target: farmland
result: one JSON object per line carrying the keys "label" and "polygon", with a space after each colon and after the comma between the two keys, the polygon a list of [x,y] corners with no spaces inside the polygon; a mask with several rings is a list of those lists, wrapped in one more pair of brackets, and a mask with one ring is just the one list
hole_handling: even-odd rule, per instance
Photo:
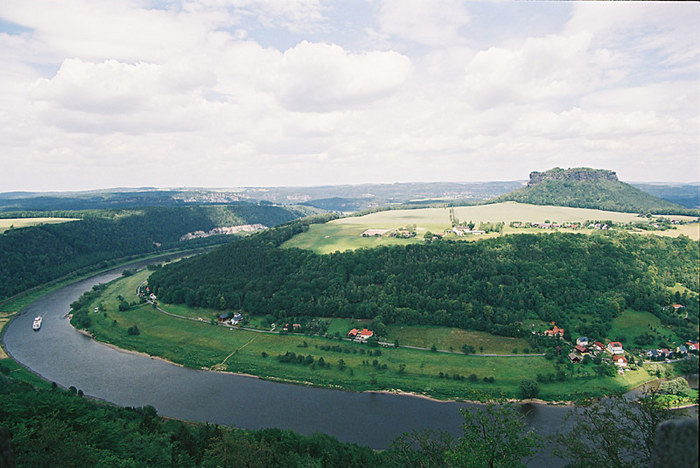
{"label": "farmland", "polygon": [[[451,228],[449,208],[427,208],[411,210],[390,210],[361,216],[341,218],[324,224],[310,226],[308,231],[293,238],[285,243],[283,247],[293,247],[307,249],[323,254],[350,249],[369,248],[384,245],[404,244],[423,242],[423,234],[428,231],[440,233]],[[506,224],[503,233],[543,232],[535,228],[517,229],[511,228],[507,225],[513,221],[540,223],[547,221],[560,223],[575,222],[581,223],[590,220],[609,220],[616,223],[627,223],[646,222],[646,218],[641,218],[633,213],[625,213],[578,208],[532,205],[509,202],[495,204],[454,208],[455,217],[462,222],[485,223],[502,222]],[[406,239],[387,237],[362,237],[361,234],[368,229],[394,229],[415,225],[417,237]],[[677,226],[673,229],[662,231],[648,230],[640,233],[676,237],[682,234],[694,239],[700,239],[700,232],[698,223]],[[449,237],[453,239],[474,240],[498,235],[493,232],[482,236]],[[673,216],[684,221],[698,220],[688,216]],[[595,231],[584,229],[579,231],[589,233]],[[569,231],[563,228],[558,231]]]}
{"label": "farmland", "polygon": [[11,228],[15,229],[20,228],[34,226],[42,224],[58,224],[77,220],[77,218],[61,218],[39,217],[37,218],[0,218],[0,233],[3,233]]}

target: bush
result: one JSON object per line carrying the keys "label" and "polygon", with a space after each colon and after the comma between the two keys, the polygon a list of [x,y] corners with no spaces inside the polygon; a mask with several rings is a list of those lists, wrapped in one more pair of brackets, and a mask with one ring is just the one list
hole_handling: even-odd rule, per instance
{"label": "bush", "polygon": [[523,398],[535,398],[539,393],[539,385],[534,381],[529,379],[525,379],[520,382],[520,390]]}
{"label": "bush", "polygon": [[140,334],[140,332],[137,326],[135,325],[133,326],[128,328],[127,333],[131,336],[135,336]]}

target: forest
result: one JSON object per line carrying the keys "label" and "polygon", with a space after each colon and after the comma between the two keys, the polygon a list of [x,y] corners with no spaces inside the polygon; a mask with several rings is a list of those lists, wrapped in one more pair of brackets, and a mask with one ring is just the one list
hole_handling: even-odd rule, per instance
{"label": "forest", "polygon": [[78,221],[52,225],[43,225],[9,230],[0,236],[0,300],[85,267],[101,264],[106,267],[109,261],[129,256],[153,253],[176,247],[193,247],[224,242],[231,239],[223,236],[180,242],[180,237],[189,232],[236,224],[260,223],[269,226],[274,226],[305,215],[305,211],[265,205],[237,205],[231,206],[181,207],[175,208],[152,207],[132,210],[112,210],[89,212],[61,212],[64,216],[84,218]]}
{"label": "forest", "polygon": [[666,238],[618,233],[590,235],[558,233],[539,235],[523,234],[470,242],[436,241],[404,246],[382,247],[320,255],[305,250],[277,248],[283,241],[308,228],[305,222],[296,222],[221,247],[210,253],[164,267],[150,276],[149,282],[161,301],[223,309],[233,309],[256,315],[271,315],[279,320],[294,316],[366,318],[378,323],[425,324],[450,326],[508,336],[524,336],[530,333],[522,325],[527,320],[555,321],[565,328],[578,314],[592,315],[587,327],[603,335],[610,327],[611,321],[627,308],[655,313],[666,322],[683,326],[683,321],[664,312],[662,307],[677,299],[687,303],[690,320],[697,322],[697,302],[686,294],[673,297],[668,288],[678,283],[698,292],[698,243],[685,237]]}
{"label": "forest", "polygon": [[[81,467],[85,466],[134,467],[188,467],[247,466],[254,467],[277,466],[285,467],[308,466],[351,467],[384,465],[391,466],[381,454],[369,448],[340,442],[332,436],[317,434],[306,437],[292,431],[276,429],[248,431],[207,424],[195,424],[159,417],[153,407],[125,408],[98,402],[83,397],[83,392],[72,387],[67,391],[55,386],[51,389],[36,389],[30,385],[6,376],[7,370],[0,362],[0,466],[37,467]],[[7,442],[10,438],[11,457],[7,457]]]}

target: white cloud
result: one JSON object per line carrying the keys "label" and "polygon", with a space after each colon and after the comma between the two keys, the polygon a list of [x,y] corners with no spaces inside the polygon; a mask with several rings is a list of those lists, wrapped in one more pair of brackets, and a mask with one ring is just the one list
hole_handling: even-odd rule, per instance
{"label": "white cloud", "polygon": [[[71,189],[121,185],[206,186],[310,184],[424,180],[484,180],[526,178],[528,171],[557,165],[607,167],[630,179],[697,179],[700,94],[700,47],[692,26],[700,19],[699,4],[604,2],[573,3],[570,19],[556,26],[501,16],[498,24],[518,28],[517,32],[500,31],[485,38],[475,35],[490,28],[483,19],[496,17],[506,5],[488,2],[472,7],[470,2],[373,1],[356,10],[349,5],[312,0],[196,0],[164,3],[156,10],[145,0],[0,1],[0,20],[29,28],[0,33],[0,185],[5,189]],[[532,12],[528,19],[547,13],[540,2],[523,2],[518,8]],[[154,170],[133,172],[136,163],[148,163]]]}
{"label": "white cloud", "polygon": [[343,50],[340,46],[314,43],[304,41],[292,49],[286,51],[282,60],[279,73],[276,77],[276,93],[282,103],[290,109],[300,111],[326,111],[351,106],[363,105],[393,93],[411,74],[411,63],[408,58],[395,52],[387,52],[375,51],[362,54],[352,54]]}
{"label": "white cloud", "polygon": [[378,20],[380,32],[388,36],[421,44],[436,46],[454,45],[465,42],[464,37],[460,32],[461,28],[468,24],[471,18],[467,10],[465,2],[454,0],[440,1],[438,6],[434,0],[383,0],[378,16]]}

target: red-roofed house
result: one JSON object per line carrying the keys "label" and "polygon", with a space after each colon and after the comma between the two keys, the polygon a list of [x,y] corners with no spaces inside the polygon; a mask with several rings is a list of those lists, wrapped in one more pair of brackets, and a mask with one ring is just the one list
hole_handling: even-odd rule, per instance
{"label": "red-roofed house", "polygon": [[361,341],[365,341],[371,337],[373,336],[373,332],[365,328],[357,333],[357,335],[356,340]]}
{"label": "red-roofed house", "polygon": [[698,351],[699,349],[699,343],[696,341],[689,341],[685,344],[687,344],[687,349],[693,351]]}
{"label": "red-roofed house", "polygon": [[605,349],[605,345],[602,343],[598,341],[595,341],[592,346],[595,351],[602,351]]}
{"label": "red-roofed house", "polygon": [[555,324],[552,330],[545,330],[544,332],[545,336],[563,336],[564,332],[564,329],[560,328],[558,328]]}
{"label": "red-roofed house", "polygon": [[576,345],[574,349],[580,354],[582,355],[588,353],[588,351],[586,347],[581,345]]}
{"label": "red-roofed house", "polygon": [[627,360],[624,356],[620,355],[616,355],[612,357],[612,360],[614,364],[620,367],[627,367]]}
{"label": "red-roofed house", "polygon": [[615,355],[624,354],[624,350],[622,344],[619,342],[610,342],[607,347],[608,351]]}
{"label": "red-roofed house", "polygon": [[355,328],[354,328],[348,332],[347,335],[349,337],[354,338],[356,337],[359,330]]}

